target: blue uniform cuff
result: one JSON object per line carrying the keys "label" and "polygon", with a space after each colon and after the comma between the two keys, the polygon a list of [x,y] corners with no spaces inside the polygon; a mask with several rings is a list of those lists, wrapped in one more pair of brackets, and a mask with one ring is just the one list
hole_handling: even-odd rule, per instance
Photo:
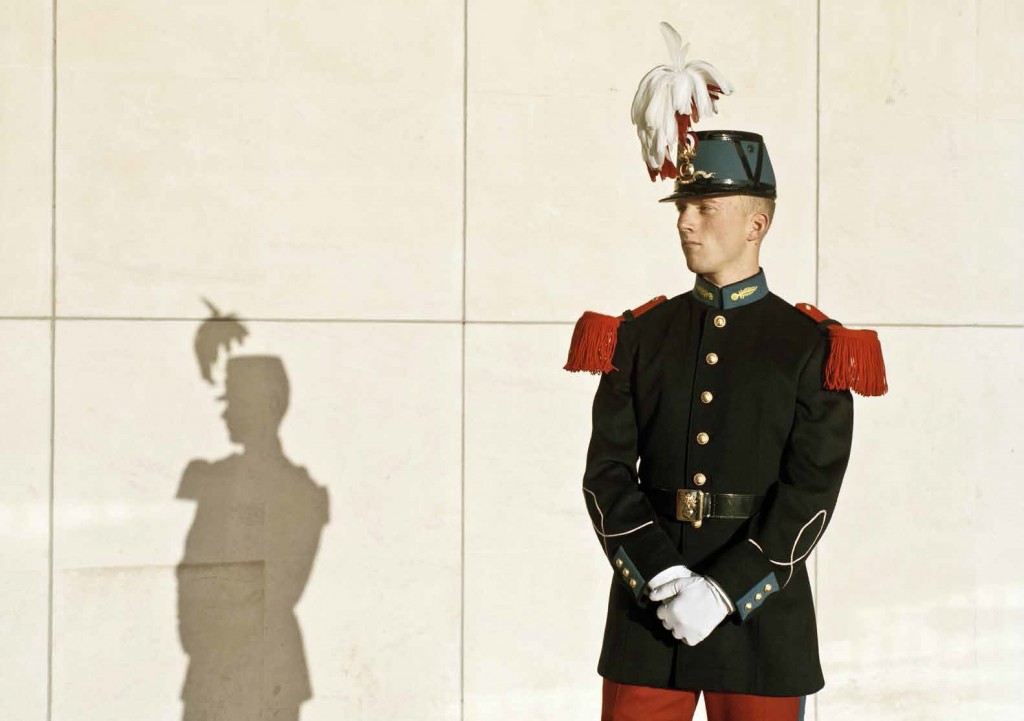
{"label": "blue uniform cuff", "polygon": [[646,582],[624,549],[620,546],[611,559],[616,572],[617,577],[630,589],[636,599],[640,600],[642,596]]}
{"label": "blue uniform cuff", "polygon": [[772,572],[748,590],[748,592],[737,601],[736,606],[741,619],[744,620],[755,610],[762,605],[766,598],[779,590],[778,583],[774,572]]}

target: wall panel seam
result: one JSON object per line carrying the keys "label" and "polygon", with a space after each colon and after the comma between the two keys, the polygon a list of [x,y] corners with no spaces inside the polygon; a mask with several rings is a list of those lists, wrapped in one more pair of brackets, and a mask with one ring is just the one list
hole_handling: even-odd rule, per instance
{"label": "wall panel seam", "polygon": [[469,0],[463,0],[463,67],[462,90],[462,275],[461,302],[461,365],[460,446],[460,562],[459,667],[459,717],[461,721],[465,718],[465,684],[466,572],[466,396],[467,294],[468,211],[468,129],[469,15]]}
{"label": "wall panel seam", "polygon": [[57,34],[58,0],[53,0],[51,8],[51,202],[50,215],[51,231],[50,235],[51,255],[51,302],[49,318],[50,342],[50,402],[48,506],[47,655],[46,688],[46,720],[52,721],[53,694],[54,600],[54,562],[55,450],[56,367],[57,275],[56,209],[57,205],[57,96],[58,71],[57,58]]}

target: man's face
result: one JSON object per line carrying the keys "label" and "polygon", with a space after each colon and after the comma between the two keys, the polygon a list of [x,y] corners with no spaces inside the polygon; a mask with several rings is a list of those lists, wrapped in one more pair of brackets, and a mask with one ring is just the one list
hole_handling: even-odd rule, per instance
{"label": "man's face", "polygon": [[704,275],[722,273],[742,263],[745,255],[755,250],[748,239],[750,231],[750,215],[744,197],[732,195],[707,198],[699,198],[677,201],[676,206],[679,213],[677,226],[683,251],[689,271]]}

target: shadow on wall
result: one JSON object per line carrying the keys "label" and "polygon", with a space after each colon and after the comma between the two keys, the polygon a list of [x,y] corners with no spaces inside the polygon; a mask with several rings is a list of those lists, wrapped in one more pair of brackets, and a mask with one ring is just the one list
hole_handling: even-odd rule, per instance
{"label": "shadow on wall", "polygon": [[[229,356],[226,367],[223,417],[231,440],[244,449],[217,461],[191,460],[182,477],[176,498],[196,503],[196,511],[177,570],[179,638],[189,661],[181,695],[184,721],[298,721],[300,704],[313,697],[302,637],[294,609],[308,581],[329,511],[328,491],[314,482],[303,467],[294,465],[284,453],[277,433],[289,401],[289,385],[283,362],[278,356]],[[248,331],[231,316],[221,317],[211,304],[214,316],[203,323],[196,338],[196,350],[203,378],[212,383],[210,369],[223,348],[230,354],[232,342],[242,342]]]}

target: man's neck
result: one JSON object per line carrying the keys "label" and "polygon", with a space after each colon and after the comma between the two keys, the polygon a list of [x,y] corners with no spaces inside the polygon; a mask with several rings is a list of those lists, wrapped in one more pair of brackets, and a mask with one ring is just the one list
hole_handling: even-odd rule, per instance
{"label": "man's neck", "polygon": [[759,265],[757,260],[755,259],[752,264],[745,264],[740,267],[725,269],[715,272],[701,274],[704,279],[720,288],[733,284],[757,274],[759,271]]}

